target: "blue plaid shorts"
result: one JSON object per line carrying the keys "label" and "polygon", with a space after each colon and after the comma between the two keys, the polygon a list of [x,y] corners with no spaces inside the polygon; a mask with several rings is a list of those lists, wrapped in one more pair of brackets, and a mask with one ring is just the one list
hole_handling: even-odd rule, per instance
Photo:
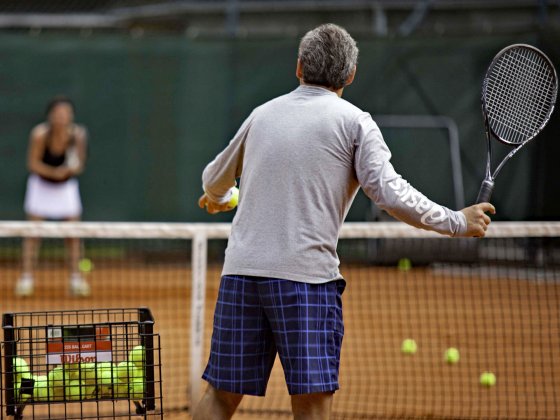
{"label": "blue plaid shorts", "polygon": [[345,280],[338,280],[320,284],[310,284],[281,279],[244,276],[222,276],[214,317],[214,324],[209,361],[202,377],[217,389],[237,393],[261,396],[265,395],[267,385],[277,352],[283,367],[288,390],[291,395],[333,391],[339,388],[338,379],[341,345],[344,332],[341,297],[345,287]]}

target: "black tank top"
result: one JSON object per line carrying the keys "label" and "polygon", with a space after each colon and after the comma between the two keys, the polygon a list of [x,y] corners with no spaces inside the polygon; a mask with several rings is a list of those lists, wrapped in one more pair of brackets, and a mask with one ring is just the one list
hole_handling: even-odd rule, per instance
{"label": "black tank top", "polygon": [[[58,167],[62,166],[65,162],[66,156],[66,150],[70,147],[74,145],[75,141],[74,134],[72,133],[69,140],[67,147],[60,155],[52,153],[50,149],[52,134],[50,128],[47,133],[44,152],[42,159],[42,162],[50,166],[54,167]],[[65,180],[58,180],[43,176],[40,177],[50,182],[56,183],[65,182]]]}

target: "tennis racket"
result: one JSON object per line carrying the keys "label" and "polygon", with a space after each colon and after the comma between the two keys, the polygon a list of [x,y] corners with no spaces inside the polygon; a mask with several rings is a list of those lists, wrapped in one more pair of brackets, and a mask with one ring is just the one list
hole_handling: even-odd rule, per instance
{"label": "tennis racket", "polygon": [[[492,194],[495,179],[507,161],[513,157],[519,150],[537,136],[548,122],[553,111],[557,95],[558,83],[556,71],[551,61],[543,52],[532,46],[523,44],[514,44],[503,49],[495,56],[486,73],[482,87],[482,110],[487,140],[487,160],[485,178],[482,183],[476,203],[488,202]],[[503,143],[515,148],[506,155],[493,172],[491,168],[492,154],[492,145],[491,136]]]}

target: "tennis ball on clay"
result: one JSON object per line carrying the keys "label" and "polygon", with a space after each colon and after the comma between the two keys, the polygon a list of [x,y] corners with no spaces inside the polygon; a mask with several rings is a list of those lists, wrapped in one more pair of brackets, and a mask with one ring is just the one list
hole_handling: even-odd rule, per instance
{"label": "tennis ball on clay", "polygon": [[460,354],[457,348],[451,347],[446,350],[444,354],[444,360],[449,364],[457,364],[460,359]]}
{"label": "tennis ball on clay", "polygon": [[496,376],[491,372],[483,372],[480,376],[480,383],[482,386],[491,387],[495,385],[496,383]]}
{"label": "tennis ball on clay", "polygon": [[50,392],[47,378],[46,374],[41,376],[35,376],[34,379],[33,397],[34,401],[48,401]]}
{"label": "tennis ball on clay", "polygon": [[137,346],[136,346],[129,352],[129,356],[128,361],[132,362],[137,368],[143,369],[145,360],[145,350],[144,346],[140,345]]}
{"label": "tennis ball on clay", "polygon": [[405,354],[412,354],[416,353],[417,349],[417,345],[414,339],[406,338],[408,339],[403,340],[401,347],[401,352]]}
{"label": "tennis ball on clay", "polygon": [[94,267],[94,265],[90,259],[88,258],[81,258],[78,265],[80,272],[84,273],[88,273],[92,271]]}
{"label": "tennis ball on clay", "polygon": [[120,381],[126,383],[143,379],[144,375],[143,369],[137,367],[133,362],[129,361],[123,361],[117,365],[116,370],[117,376]]}
{"label": "tennis ball on clay", "polygon": [[229,207],[234,208],[238,205],[239,194],[239,190],[237,187],[233,187],[232,190],[232,194],[228,204]]}
{"label": "tennis ball on clay", "polygon": [[411,269],[412,265],[411,260],[407,258],[400,258],[398,262],[398,269],[401,271],[408,271]]}

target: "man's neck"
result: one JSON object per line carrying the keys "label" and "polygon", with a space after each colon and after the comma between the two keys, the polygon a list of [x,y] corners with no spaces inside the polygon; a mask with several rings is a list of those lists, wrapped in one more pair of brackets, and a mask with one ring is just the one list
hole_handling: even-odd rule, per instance
{"label": "man's neck", "polygon": [[329,87],[324,86],[322,85],[318,85],[314,84],[306,83],[301,79],[300,80],[300,85],[318,87],[323,88],[328,90],[337,94],[337,96],[342,97],[342,92],[343,94],[344,87],[340,88],[341,89],[336,89]]}

